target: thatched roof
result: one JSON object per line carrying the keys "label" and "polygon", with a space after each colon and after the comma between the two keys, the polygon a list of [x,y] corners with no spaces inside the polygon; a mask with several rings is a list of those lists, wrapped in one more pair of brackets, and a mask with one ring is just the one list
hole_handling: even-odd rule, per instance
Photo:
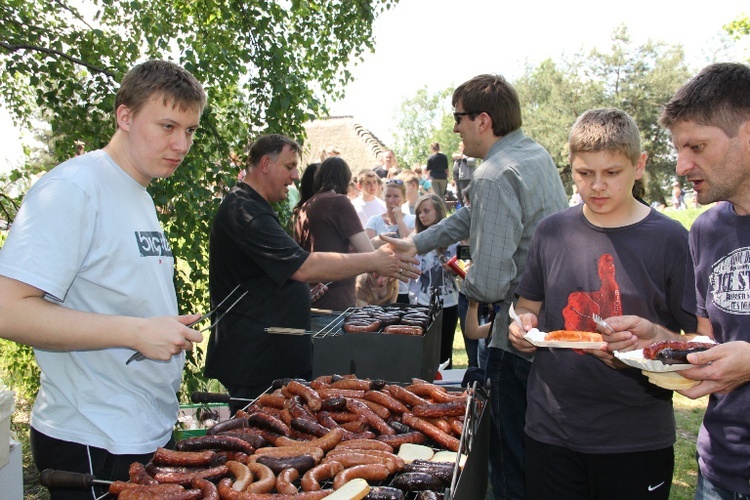
{"label": "thatched roof", "polygon": [[303,167],[311,163],[320,161],[321,151],[334,147],[349,165],[354,174],[362,169],[373,168],[377,161],[377,156],[388,148],[382,142],[367,129],[355,121],[352,116],[339,116],[315,120],[304,125],[307,135],[303,148],[301,163]]}

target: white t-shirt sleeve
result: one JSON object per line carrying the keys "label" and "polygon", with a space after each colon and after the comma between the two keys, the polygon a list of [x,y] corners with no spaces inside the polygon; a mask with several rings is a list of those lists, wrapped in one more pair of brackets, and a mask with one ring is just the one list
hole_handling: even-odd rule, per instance
{"label": "white t-shirt sleeve", "polygon": [[[27,194],[0,255],[0,274],[23,282],[41,290],[58,301],[62,301],[82,264],[91,244],[96,227],[95,212],[90,205],[89,197],[78,186],[63,180],[42,183]],[[65,207],[60,207],[60,200],[65,200]]]}
{"label": "white t-shirt sleeve", "polygon": [[374,230],[376,234],[380,234],[384,232],[385,226],[383,218],[381,215],[374,215],[369,218],[365,226],[365,229],[369,229]]}

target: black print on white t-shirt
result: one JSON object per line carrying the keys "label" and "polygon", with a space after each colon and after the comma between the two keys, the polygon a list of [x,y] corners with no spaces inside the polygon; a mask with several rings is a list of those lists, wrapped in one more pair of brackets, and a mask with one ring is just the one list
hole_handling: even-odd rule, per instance
{"label": "black print on white t-shirt", "polygon": [[136,231],[135,235],[139,250],[142,257],[150,257],[159,256],[172,257],[172,251],[166,238],[162,232],[158,231]]}
{"label": "black print on white t-shirt", "polygon": [[725,312],[740,315],[750,315],[750,248],[744,247],[735,250],[713,265],[711,274],[709,279],[714,303],[716,307]]}

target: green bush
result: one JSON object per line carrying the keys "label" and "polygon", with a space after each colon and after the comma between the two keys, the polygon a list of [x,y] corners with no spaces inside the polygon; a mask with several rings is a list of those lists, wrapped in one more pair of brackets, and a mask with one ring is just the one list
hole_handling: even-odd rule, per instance
{"label": "green bush", "polygon": [[0,338],[0,378],[20,397],[32,401],[37,393],[40,382],[39,378],[40,371],[34,357],[33,350],[31,347],[6,340]]}

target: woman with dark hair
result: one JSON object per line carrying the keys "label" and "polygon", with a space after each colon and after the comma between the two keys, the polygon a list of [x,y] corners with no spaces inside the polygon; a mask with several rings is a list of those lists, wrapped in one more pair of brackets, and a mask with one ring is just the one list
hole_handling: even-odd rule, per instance
{"label": "woman with dark hair", "polygon": [[[447,264],[448,260],[457,255],[457,242],[446,248],[438,248],[417,257],[421,274],[418,278],[409,281],[409,298],[411,304],[430,305],[433,294],[437,294],[441,300],[443,309],[440,354],[440,363],[448,362],[446,368],[450,369],[452,365],[453,341],[458,319],[458,287],[455,274]],[[430,194],[420,197],[415,206],[416,221],[414,230],[419,233],[438,223],[446,217],[446,208],[442,199],[436,194]]]}
{"label": "woman with dark hair", "polygon": [[295,217],[304,203],[314,195],[316,191],[314,187],[314,178],[320,164],[317,162],[308,165],[305,169],[299,182],[299,200],[293,208],[293,213]]}
{"label": "woman with dark hair", "polygon": [[[295,219],[295,238],[302,248],[311,252],[370,252],[374,250],[371,242],[364,230],[353,206],[347,195],[348,186],[351,179],[351,172],[348,165],[342,158],[334,156],[326,159],[320,164],[315,173],[313,183],[314,195],[302,203],[297,211]],[[331,283],[323,296],[314,303],[316,307],[341,311],[355,305],[355,277]]]}

